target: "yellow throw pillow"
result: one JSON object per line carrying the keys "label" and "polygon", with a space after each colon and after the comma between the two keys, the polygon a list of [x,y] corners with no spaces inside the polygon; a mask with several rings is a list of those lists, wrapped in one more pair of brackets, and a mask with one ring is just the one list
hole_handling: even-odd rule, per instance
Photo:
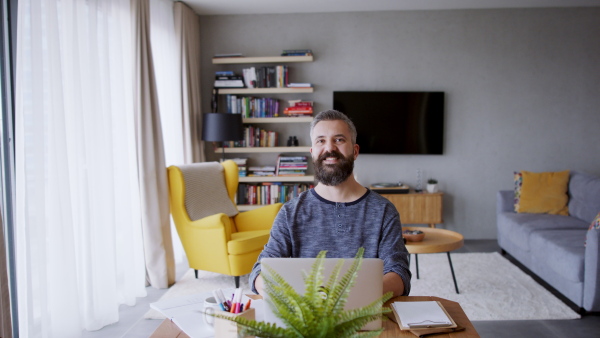
{"label": "yellow throw pillow", "polygon": [[526,171],[522,171],[522,184],[518,210],[519,213],[543,213],[563,215],[568,215],[568,195],[569,171],[536,173]]}

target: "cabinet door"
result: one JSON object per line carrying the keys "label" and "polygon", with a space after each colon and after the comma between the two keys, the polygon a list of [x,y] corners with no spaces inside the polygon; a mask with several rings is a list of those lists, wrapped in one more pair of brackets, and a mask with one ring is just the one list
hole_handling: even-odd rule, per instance
{"label": "cabinet door", "polygon": [[425,193],[421,194],[411,193],[409,194],[390,194],[382,195],[394,204],[400,214],[402,224],[434,224],[443,223],[442,216],[442,193],[427,194]]}

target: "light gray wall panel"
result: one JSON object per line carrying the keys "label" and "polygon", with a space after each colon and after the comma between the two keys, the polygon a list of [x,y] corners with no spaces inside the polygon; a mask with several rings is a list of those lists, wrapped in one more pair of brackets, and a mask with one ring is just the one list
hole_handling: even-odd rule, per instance
{"label": "light gray wall panel", "polygon": [[202,16],[203,105],[208,112],[214,71],[218,69],[242,69],[234,67],[214,67],[210,62],[214,53],[240,52],[248,56],[278,55],[283,49],[312,48],[315,54],[315,62],[307,64],[291,64],[293,82],[312,82],[316,92],[305,97],[315,101],[317,111],[331,108],[333,90],[439,90],[447,92],[445,155],[439,156],[361,155],[356,164],[358,179],[365,185],[385,181],[403,181],[415,186],[417,168],[424,169],[424,178],[436,177],[445,193],[444,227],[461,232],[469,239],[496,238],[495,194],[498,189],[511,189],[513,170],[546,171],[574,169],[600,175],[600,58],[600,9],[578,9],[472,10],[218,16]]}

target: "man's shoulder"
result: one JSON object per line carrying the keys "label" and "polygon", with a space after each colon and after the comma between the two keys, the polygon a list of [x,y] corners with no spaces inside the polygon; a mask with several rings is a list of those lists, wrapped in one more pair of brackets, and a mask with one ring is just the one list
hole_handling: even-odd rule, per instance
{"label": "man's shoulder", "polygon": [[369,192],[367,198],[376,202],[381,203],[393,205],[388,199],[373,191],[369,189]]}
{"label": "man's shoulder", "polygon": [[296,197],[285,203],[284,202],[283,208],[290,209],[295,209],[305,204],[314,202],[314,199],[312,195],[312,189],[301,192],[297,197]]}

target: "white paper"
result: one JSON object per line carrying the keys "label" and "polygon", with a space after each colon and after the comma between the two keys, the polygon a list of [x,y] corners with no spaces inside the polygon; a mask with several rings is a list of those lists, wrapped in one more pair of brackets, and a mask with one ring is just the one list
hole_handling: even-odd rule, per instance
{"label": "white paper", "polygon": [[[192,295],[178,297],[162,301],[151,303],[150,307],[158,311],[170,319],[184,332],[192,338],[203,338],[214,337],[214,328],[206,323],[203,318],[204,306],[204,300],[209,297],[213,296],[211,291]],[[253,300],[250,307],[255,308],[256,320],[262,320],[262,300]],[[229,299],[229,295],[236,289],[224,289],[225,297]],[[243,296],[242,301],[245,305],[248,300],[247,296]]]}
{"label": "white paper", "polygon": [[451,325],[452,321],[448,317],[444,311],[436,301],[422,301],[418,302],[393,302],[392,305],[399,317],[403,327],[411,327],[442,326]]}

